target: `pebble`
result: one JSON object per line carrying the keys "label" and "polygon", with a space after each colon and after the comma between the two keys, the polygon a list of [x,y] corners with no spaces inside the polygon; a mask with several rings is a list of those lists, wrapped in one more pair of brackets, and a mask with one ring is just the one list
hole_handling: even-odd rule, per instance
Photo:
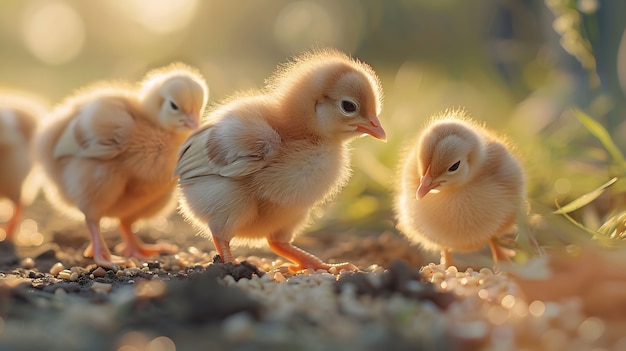
{"label": "pebble", "polygon": [[93,282],[91,288],[94,292],[99,293],[97,292],[108,293],[112,290],[112,285],[110,284],[97,282]]}
{"label": "pebble", "polygon": [[76,272],[71,272],[70,277],[69,275],[69,280],[74,282],[78,280],[79,276],[80,275]]}
{"label": "pebble", "polygon": [[28,257],[26,258],[25,258],[20,262],[20,266],[25,269],[31,269],[35,267],[35,262],[32,258]]}
{"label": "pebble", "polygon": [[56,277],[61,271],[65,270],[65,267],[61,262],[57,262],[50,268],[49,273],[54,276]]}
{"label": "pebble", "polygon": [[106,275],[106,270],[104,268],[100,267],[97,267],[92,273],[93,276],[96,277],[105,277]]}
{"label": "pebble", "polygon": [[66,280],[70,280],[71,274],[72,273],[70,270],[64,269],[58,273],[57,278]]}

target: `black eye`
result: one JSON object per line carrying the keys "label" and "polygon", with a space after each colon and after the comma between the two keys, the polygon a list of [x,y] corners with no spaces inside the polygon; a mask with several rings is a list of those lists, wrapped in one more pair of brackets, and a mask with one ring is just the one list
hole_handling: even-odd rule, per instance
{"label": "black eye", "polygon": [[457,170],[460,165],[460,161],[457,161],[457,162],[453,164],[453,165],[449,167],[448,172],[453,172]]}
{"label": "black eye", "polygon": [[178,111],[179,109],[179,108],[175,103],[170,101],[170,106],[174,111]]}
{"label": "black eye", "polygon": [[354,101],[346,99],[343,99],[339,101],[339,107],[341,111],[344,115],[348,116],[352,115],[356,113],[358,109],[358,104]]}

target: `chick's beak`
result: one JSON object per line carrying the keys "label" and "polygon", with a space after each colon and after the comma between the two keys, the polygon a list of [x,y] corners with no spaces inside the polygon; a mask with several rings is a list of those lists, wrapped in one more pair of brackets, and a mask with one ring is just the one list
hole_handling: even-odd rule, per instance
{"label": "chick's beak", "polygon": [[190,129],[194,130],[195,129],[199,127],[199,117],[197,113],[193,112],[186,115],[184,119],[184,125]]}
{"label": "chick's beak", "polygon": [[418,200],[422,198],[428,194],[432,190],[440,186],[441,182],[433,182],[433,180],[429,166],[420,181],[420,183],[416,193],[416,199]]}
{"label": "chick's beak", "polygon": [[368,122],[364,123],[357,123],[353,125],[356,126],[355,131],[368,134],[374,137],[383,141],[387,141],[386,133],[381,124],[379,120],[375,115],[370,115]]}

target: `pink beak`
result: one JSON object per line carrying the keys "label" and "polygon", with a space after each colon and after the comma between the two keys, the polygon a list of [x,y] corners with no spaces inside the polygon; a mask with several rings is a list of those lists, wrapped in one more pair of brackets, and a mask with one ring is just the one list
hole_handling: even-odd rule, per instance
{"label": "pink beak", "polygon": [[186,117],[184,120],[184,125],[193,130],[199,127],[199,118],[197,113],[193,112],[191,113],[186,115]]}
{"label": "pink beak", "polygon": [[365,133],[383,141],[387,140],[386,134],[378,118],[373,114],[369,119],[368,123],[359,123],[355,124],[357,132]]}
{"label": "pink beak", "polygon": [[416,199],[418,200],[422,198],[428,194],[432,190],[436,188],[442,184],[439,182],[433,182],[433,180],[429,166],[420,181],[420,184],[417,190],[416,195]]}

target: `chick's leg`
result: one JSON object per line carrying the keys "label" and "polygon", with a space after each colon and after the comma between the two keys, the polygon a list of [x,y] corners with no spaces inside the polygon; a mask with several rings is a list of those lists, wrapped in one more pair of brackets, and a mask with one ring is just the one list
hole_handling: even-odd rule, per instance
{"label": "chick's leg", "polygon": [[287,242],[280,242],[268,239],[268,243],[270,247],[276,254],[286,258],[297,264],[289,268],[291,271],[296,272],[309,268],[316,270],[321,269],[328,270],[334,266],[338,271],[343,269],[356,271],[359,268],[348,262],[336,264],[327,264],[317,257]]}
{"label": "chick's leg", "polygon": [[450,267],[450,266],[454,265],[454,264],[450,250],[446,248],[445,248],[441,250],[441,259],[440,263],[446,267]]}
{"label": "chick's leg", "polygon": [[174,253],[178,251],[178,247],[167,243],[149,244],[144,243],[131,229],[132,221],[120,220],[120,228],[122,235],[123,242],[119,244],[115,247],[116,252],[121,253],[126,257],[146,258],[155,256],[161,253]]}
{"label": "chick's leg", "polygon": [[511,262],[511,257],[515,255],[514,251],[504,248],[500,245],[498,243],[496,239],[490,239],[489,245],[491,250],[494,263],[503,262]]}
{"label": "chick's leg", "polygon": [[226,262],[236,263],[236,262],[231,252],[229,240],[225,240],[217,237],[218,236],[213,235],[212,238],[214,245],[222,263],[228,263]]}
{"label": "chick's leg", "polygon": [[16,202],[14,207],[14,211],[10,219],[7,224],[6,231],[6,238],[5,240],[9,241],[13,240],[13,237],[23,212],[23,206],[20,202]]}
{"label": "chick's leg", "polygon": [[128,261],[121,257],[117,256],[111,254],[99,230],[99,221],[88,219],[85,220],[91,237],[91,242],[85,250],[83,254],[86,257],[93,257],[95,263],[102,267],[117,270],[123,265],[128,266]]}

